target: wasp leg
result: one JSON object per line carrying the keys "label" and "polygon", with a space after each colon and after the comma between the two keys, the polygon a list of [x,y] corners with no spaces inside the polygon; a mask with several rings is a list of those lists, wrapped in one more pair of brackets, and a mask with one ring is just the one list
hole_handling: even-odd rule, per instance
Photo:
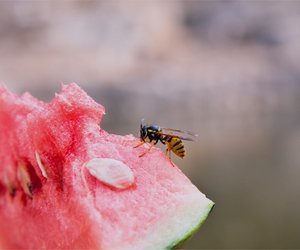
{"label": "wasp leg", "polygon": [[138,156],[140,157],[144,157],[143,156],[148,153],[155,144],[156,143],[151,142],[151,146],[142,154]]}
{"label": "wasp leg", "polygon": [[169,159],[172,166],[175,167],[175,166],[171,159],[171,150],[168,148],[166,148],[166,155]]}
{"label": "wasp leg", "polygon": [[163,137],[159,138],[160,142],[165,145],[166,143],[166,137]]}
{"label": "wasp leg", "polygon": [[166,155],[169,159],[170,157],[168,154],[170,150],[168,149],[170,148],[166,148]]}
{"label": "wasp leg", "polygon": [[144,144],[146,142],[142,141],[140,142],[142,143],[140,143],[137,145],[133,147],[136,148]]}

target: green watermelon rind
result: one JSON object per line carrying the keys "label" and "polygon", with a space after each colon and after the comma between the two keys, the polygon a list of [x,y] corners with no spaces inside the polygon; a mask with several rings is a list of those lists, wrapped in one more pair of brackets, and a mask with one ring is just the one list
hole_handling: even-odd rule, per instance
{"label": "green watermelon rind", "polygon": [[175,249],[179,247],[187,240],[200,228],[207,218],[213,209],[215,205],[215,203],[211,201],[212,202],[207,205],[207,210],[201,214],[203,215],[199,217],[201,218],[200,219],[198,224],[194,227],[185,235],[181,238],[176,241],[172,242],[169,246],[166,247],[166,250],[170,250]]}

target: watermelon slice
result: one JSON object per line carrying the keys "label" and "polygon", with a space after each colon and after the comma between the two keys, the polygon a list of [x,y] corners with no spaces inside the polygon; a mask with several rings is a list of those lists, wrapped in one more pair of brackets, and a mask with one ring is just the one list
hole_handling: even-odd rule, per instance
{"label": "watermelon slice", "polygon": [[161,150],[154,148],[142,158],[138,156],[147,149],[146,145],[134,149],[140,140],[131,135],[123,136],[110,134],[99,127],[105,108],[94,101],[82,90],[75,83],[62,86],[62,91],[48,104],[36,99],[27,93],[19,97],[2,87],[0,91],[0,142],[1,146],[0,157],[1,161],[0,170],[0,248],[21,249],[150,249],[165,249],[174,247],[198,228],[206,218],[214,204],[199,191],[177,167],[173,167],[169,160]]}

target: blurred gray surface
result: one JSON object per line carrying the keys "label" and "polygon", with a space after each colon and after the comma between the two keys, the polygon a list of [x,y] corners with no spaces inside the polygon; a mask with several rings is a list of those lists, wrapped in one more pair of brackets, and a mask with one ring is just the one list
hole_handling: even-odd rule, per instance
{"label": "blurred gray surface", "polygon": [[102,127],[112,133],[137,135],[141,118],[164,126],[195,131],[199,136],[198,143],[186,143],[187,157],[183,160],[175,159],[176,163],[198,188],[216,203],[215,208],[197,234],[182,246],[187,249],[199,248],[300,248],[299,192],[300,160],[300,72],[300,1],[135,1],[0,1],[0,81],[18,93],[27,91],[48,102],[60,88],[61,83],[76,82],[94,98],[107,107]]}

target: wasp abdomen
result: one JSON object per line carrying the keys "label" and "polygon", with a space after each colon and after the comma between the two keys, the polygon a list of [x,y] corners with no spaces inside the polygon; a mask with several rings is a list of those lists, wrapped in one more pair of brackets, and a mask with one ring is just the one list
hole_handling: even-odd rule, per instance
{"label": "wasp abdomen", "polygon": [[167,142],[168,150],[170,150],[176,154],[178,156],[182,158],[184,158],[185,154],[185,150],[184,145],[181,139],[175,137],[171,137],[169,138],[168,138],[166,142]]}

